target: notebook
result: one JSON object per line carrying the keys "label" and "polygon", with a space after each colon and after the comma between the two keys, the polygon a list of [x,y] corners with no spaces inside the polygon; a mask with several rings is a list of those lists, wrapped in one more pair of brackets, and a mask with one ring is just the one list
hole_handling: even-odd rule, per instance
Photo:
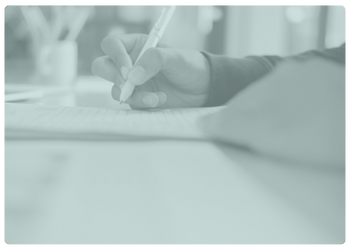
{"label": "notebook", "polygon": [[198,122],[199,118],[219,111],[223,107],[180,109],[154,110],[105,109],[103,108],[81,107],[76,107],[30,104],[5,103],[5,138],[62,138],[72,137],[105,139],[124,138],[129,138],[133,137],[138,138],[187,138],[200,139],[204,135],[198,127]]}

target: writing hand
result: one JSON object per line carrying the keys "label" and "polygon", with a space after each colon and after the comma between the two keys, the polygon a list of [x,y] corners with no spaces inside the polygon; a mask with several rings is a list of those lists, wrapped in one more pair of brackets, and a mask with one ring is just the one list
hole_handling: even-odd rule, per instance
{"label": "writing hand", "polygon": [[101,47],[106,56],[100,57],[95,60],[92,65],[92,73],[114,83],[112,90],[112,96],[115,100],[119,100],[121,89],[127,79],[136,86],[135,90],[131,97],[126,101],[132,108],[175,108],[198,107],[202,106],[205,102],[208,95],[210,79],[210,75],[209,64],[207,60],[200,52],[193,50],[186,50],[170,48],[160,43],[158,47],[148,49],[138,61],[133,65],[147,39],[147,35],[137,34],[131,34],[127,35],[112,35],[105,37],[101,43]]}

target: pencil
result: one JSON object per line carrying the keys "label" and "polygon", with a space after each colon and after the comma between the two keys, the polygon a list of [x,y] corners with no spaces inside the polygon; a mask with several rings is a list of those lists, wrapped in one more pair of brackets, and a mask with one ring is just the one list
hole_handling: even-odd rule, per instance
{"label": "pencil", "polygon": [[83,27],[90,13],[89,9],[87,8],[83,8],[79,13],[68,34],[66,40],[70,40],[72,41],[76,39]]}
{"label": "pencil", "polygon": [[57,41],[59,38],[62,31],[64,25],[65,17],[63,7],[58,6],[54,6],[52,10],[53,10],[54,20],[52,28],[51,39],[53,41]]}
{"label": "pencil", "polygon": [[25,20],[27,24],[28,29],[34,45],[35,43],[36,45],[40,43],[40,36],[38,28],[34,22],[33,17],[33,15],[29,7],[21,6],[20,9]]}
{"label": "pencil", "polygon": [[44,41],[48,41],[50,36],[50,29],[48,23],[41,10],[38,6],[34,6],[30,8],[30,11],[34,20],[36,23],[36,25],[39,29],[41,33],[42,37],[42,38]]}

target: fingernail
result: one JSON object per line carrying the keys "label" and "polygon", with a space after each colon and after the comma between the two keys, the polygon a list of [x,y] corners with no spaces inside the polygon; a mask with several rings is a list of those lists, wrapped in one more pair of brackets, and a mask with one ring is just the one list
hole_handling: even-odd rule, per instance
{"label": "fingernail", "polygon": [[142,67],[138,66],[133,69],[132,70],[128,75],[128,80],[135,85],[137,85],[141,84],[146,76],[146,72]]}
{"label": "fingernail", "polygon": [[156,92],[155,94],[157,95],[159,102],[159,104],[162,104],[166,102],[166,94],[162,92]]}
{"label": "fingernail", "polygon": [[126,79],[127,81],[128,69],[124,66],[122,66],[121,69],[121,73],[125,81]]}
{"label": "fingernail", "polygon": [[158,102],[158,97],[155,95],[147,95],[143,97],[143,102],[146,106],[153,107],[157,106]]}

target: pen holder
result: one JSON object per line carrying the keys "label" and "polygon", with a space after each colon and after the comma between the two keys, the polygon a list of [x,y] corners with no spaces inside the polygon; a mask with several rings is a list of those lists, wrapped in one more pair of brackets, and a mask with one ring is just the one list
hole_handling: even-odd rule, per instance
{"label": "pen holder", "polygon": [[41,83],[46,84],[65,85],[70,84],[74,82],[77,76],[77,64],[78,58],[77,43],[74,41],[58,41],[56,42],[42,45],[41,47],[37,49],[36,56],[36,79]]}

